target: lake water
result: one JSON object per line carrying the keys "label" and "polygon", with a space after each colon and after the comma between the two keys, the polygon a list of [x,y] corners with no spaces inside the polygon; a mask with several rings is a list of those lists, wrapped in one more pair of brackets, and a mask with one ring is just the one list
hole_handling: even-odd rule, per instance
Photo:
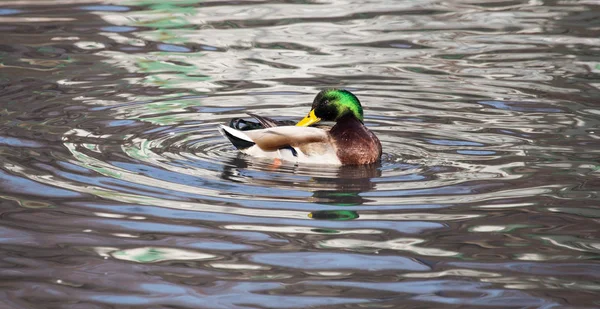
{"label": "lake water", "polygon": [[[556,308],[600,308],[600,3],[592,0],[553,1],[397,1],[375,0],[252,1],[138,0],[97,2],[65,0],[13,1],[0,1],[0,308]],[[376,166],[340,167],[282,164],[241,156],[217,130],[217,125],[250,112],[282,120],[297,120],[306,115],[317,91],[337,86],[355,92],[365,107],[365,123],[381,138],[384,156]]]}

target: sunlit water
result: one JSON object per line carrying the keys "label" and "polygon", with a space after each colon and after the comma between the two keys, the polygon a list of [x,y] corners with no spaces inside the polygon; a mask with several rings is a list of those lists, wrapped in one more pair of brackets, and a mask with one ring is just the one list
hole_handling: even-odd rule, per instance
{"label": "sunlit water", "polygon": [[[600,308],[600,164],[600,38],[600,8],[595,1],[245,1],[164,1],[152,0],[99,2],[93,1],[0,1],[0,308]],[[217,131],[216,126],[250,112],[283,120],[296,120],[305,115],[316,92],[329,86],[352,90],[366,107],[366,124],[380,137],[385,153],[377,166],[351,167],[295,166],[241,156]]]}

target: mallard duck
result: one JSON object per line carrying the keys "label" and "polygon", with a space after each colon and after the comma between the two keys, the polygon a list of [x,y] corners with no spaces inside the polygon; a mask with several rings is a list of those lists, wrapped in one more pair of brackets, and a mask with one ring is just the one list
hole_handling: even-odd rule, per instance
{"label": "mallard duck", "polygon": [[[231,141],[234,146],[243,153],[257,157],[278,159],[300,163],[308,163],[338,165],[356,165],[376,163],[382,155],[382,147],[378,138],[363,124],[363,110],[360,102],[356,96],[347,90],[335,89],[327,89],[318,93],[307,116],[294,126],[290,125],[278,126],[278,123],[268,118],[249,114],[258,120],[262,129],[247,130],[243,131],[222,125],[219,128],[220,132]],[[335,125],[328,130],[310,126],[321,121],[334,121]]]}

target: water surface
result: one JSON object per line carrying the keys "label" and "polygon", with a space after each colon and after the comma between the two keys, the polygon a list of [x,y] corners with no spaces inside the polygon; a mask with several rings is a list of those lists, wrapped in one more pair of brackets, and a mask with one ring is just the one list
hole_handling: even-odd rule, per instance
{"label": "water surface", "polygon": [[[94,2],[93,1],[2,1],[0,7],[0,302],[5,308],[600,308],[599,218],[600,98],[600,7],[595,1],[252,1],[142,0]],[[366,123],[382,140],[384,155],[379,165],[356,167],[297,166],[241,156],[217,131],[217,125],[250,112],[283,120],[296,120],[306,115],[316,92],[329,87],[341,87],[353,91],[365,105]]]}

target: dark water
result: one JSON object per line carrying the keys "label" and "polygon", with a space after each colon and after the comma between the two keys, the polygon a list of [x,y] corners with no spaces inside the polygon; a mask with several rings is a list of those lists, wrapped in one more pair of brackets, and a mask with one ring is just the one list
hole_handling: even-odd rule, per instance
{"label": "dark water", "polygon": [[[148,0],[99,2],[93,1],[0,1],[0,308],[600,308],[600,73],[600,3],[593,1],[205,1],[168,1]],[[219,134],[215,126],[251,112],[283,120],[296,120],[305,115],[315,94],[325,87],[343,87],[356,93],[366,107],[366,123],[381,138],[385,153],[381,165],[366,167],[283,166],[241,156]]]}

